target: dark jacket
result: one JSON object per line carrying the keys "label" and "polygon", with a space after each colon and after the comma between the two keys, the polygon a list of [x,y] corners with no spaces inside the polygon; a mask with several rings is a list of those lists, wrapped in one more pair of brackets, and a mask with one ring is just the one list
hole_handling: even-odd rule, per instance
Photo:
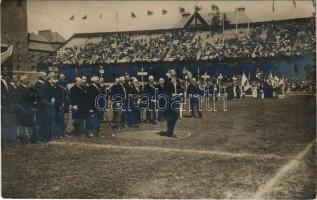
{"label": "dark jacket", "polygon": [[34,114],[35,114],[32,109],[34,108],[34,98],[33,98],[31,90],[26,86],[22,85],[18,87],[17,92],[16,107],[17,105],[17,125],[26,126],[32,126],[34,122]]}
{"label": "dark jacket", "polygon": [[188,87],[187,92],[188,95],[196,96],[197,95],[203,95],[203,91],[199,89],[201,88],[197,87],[199,86],[197,85],[190,84]]}
{"label": "dark jacket", "polygon": [[127,98],[127,92],[126,88],[122,85],[118,84],[116,84],[111,87],[111,91],[110,93],[111,97],[115,96],[119,96],[123,98],[123,99]]}
{"label": "dark jacket", "polygon": [[88,111],[88,106],[87,97],[85,92],[84,89],[76,85],[74,85],[70,90],[71,101],[71,105],[73,106],[77,105],[78,109],[77,110],[73,110],[72,114],[74,119],[84,119],[88,117],[89,109]]}
{"label": "dark jacket", "polygon": [[169,78],[165,80],[165,94],[169,96],[172,96],[176,91],[176,94],[179,94],[184,92],[184,89],[181,84],[179,80],[180,79],[176,79],[176,87],[173,83],[171,79],[172,78]]}
{"label": "dark jacket", "polygon": [[96,86],[92,84],[87,88],[87,98],[88,108],[89,110],[93,110],[93,112],[97,112],[98,110],[97,105],[95,103],[98,96],[99,95],[101,94],[100,88],[98,88],[97,84]]}
{"label": "dark jacket", "polygon": [[184,92],[184,90],[179,80],[177,78],[176,80],[176,84],[173,84],[171,79],[167,79],[165,82],[165,93],[168,97],[168,102],[167,106],[168,106],[164,114],[168,122],[169,121],[176,121],[179,117],[179,109],[177,109],[181,101],[180,97],[173,96],[173,94],[179,94]]}
{"label": "dark jacket", "polygon": [[142,93],[148,96],[152,99],[155,97],[155,93],[156,87],[154,83],[153,84],[147,83],[144,87],[144,92]]}

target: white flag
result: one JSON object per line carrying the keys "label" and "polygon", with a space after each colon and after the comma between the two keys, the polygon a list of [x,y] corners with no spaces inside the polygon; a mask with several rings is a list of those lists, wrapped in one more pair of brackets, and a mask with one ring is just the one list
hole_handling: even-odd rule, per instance
{"label": "white flag", "polygon": [[1,53],[1,64],[5,62],[7,59],[11,57],[13,50],[13,45],[10,45],[6,51]]}
{"label": "white flag", "polygon": [[243,74],[241,78],[241,86],[244,86],[244,90],[246,90],[250,88],[249,80],[248,79],[244,73]]}

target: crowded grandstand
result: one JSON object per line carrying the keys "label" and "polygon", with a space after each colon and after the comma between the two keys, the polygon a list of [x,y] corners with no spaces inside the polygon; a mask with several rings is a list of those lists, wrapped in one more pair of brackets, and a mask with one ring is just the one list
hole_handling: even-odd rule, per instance
{"label": "crowded grandstand", "polygon": [[265,58],[287,56],[296,56],[304,54],[308,52],[315,52],[315,27],[313,18],[305,18],[300,21],[296,20],[286,20],[274,23],[258,23],[250,24],[248,28],[243,27],[237,30],[231,28],[222,31],[214,32],[210,30],[199,30],[187,27],[179,29],[163,30],[159,32],[155,31],[124,32],[106,33],[101,33],[97,36],[87,34],[83,36],[75,34],[66,44],[57,50],[56,54],[52,54],[48,56],[40,56],[36,59],[42,64],[47,65],[64,65],[77,64],[75,65],[124,63],[143,62],[194,61],[194,60],[213,61],[223,61],[227,59],[258,58]]}

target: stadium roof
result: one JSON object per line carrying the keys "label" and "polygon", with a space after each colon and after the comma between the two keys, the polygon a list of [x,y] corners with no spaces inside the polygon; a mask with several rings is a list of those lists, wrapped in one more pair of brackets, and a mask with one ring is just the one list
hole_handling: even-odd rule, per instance
{"label": "stadium roof", "polygon": [[[183,17],[182,19],[175,24],[174,28],[183,28],[190,25],[193,18],[197,18],[197,21],[201,24],[207,23],[210,26],[212,22],[212,16],[214,15],[208,14],[201,14],[198,12],[194,12],[192,15]],[[235,11],[232,12],[225,12],[225,14],[229,22],[229,24],[235,24],[236,22],[236,15],[237,17],[237,23],[240,24],[244,24],[248,23],[248,17],[245,12],[238,12],[237,16]],[[221,21],[223,16],[221,13]]]}
{"label": "stadium roof", "polygon": [[193,16],[190,15],[186,15],[188,16],[185,16],[175,24],[174,28],[183,28],[191,17]]}
{"label": "stadium roof", "polygon": [[65,43],[66,41],[60,34],[56,32],[52,32],[52,40],[51,38],[50,42],[57,43]]}
{"label": "stadium roof", "polygon": [[[238,12],[237,16],[235,11],[232,12],[225,12],[226,17],[229,22],[229,24],[235,24],[236,22],[236,16],[237,18],[237,23],[240,24],[244,24],[248,23],[248,15],[244,12]],[[207,25],[211,25],[212,21],[212,19],[213,15],[209,14],[201,14],[197,12],[197,15],[199,15],[209,24]],[[223,16],[222,13],[220,16],[220,17],[222,21]],[[251,23],[251,20],[250,21]]]}
{"label": "stadium roof", "polygon": [[[237,12],[237,15],[234,11],[232,12],[225,12],[225,14],[229,22],[229,24],[235,24],[237,19],[237,23],[240,24],[244,24],[248,23],[248,15],[244,12]],[[221,16],[221,20],[222,18],[224,16]],[[251,20],[250,21],[251,23]]]}
{"label": "stadium roof", "polygon": [[[212,15],[208,14],[203,14],[196,12],[195,12],[191,15],[185,16],[176,23],[172,28],[160,29],[144,30],[122,31],[99,32],[74,33],[65,43],[66,47],[69,42],[73,43],[77,43],[75,41],[71,41],[75,38],[92,38],[96,39],[97,38],[102,37],[108,34],[119,33],[138,33],[142,34],[157,33],[161,33],[165,31],[174,30],[185,28],[192,28],[195,26],[193,18],[196,18],[196,27],[201,27],[210,26],[211,24]],[[271,21],[249,19],[250,24],[265,23],[270,22],[279,23],[285,21],[294,20],[298,20],[309,19],[313,17],[301,17],[299,18],[287,19],[273,20],[275,21],[269,20]],[[238,24],[247,24],[248,22],[248,15],[243,11],[239,11],[237,19],[238,19]],[[225,13],[230,25],[234,25],[236,22],[236,12],[234,11],[232,12],[225,12]],[[221,21],[223,16],[224,15],[221,15]],[[76,45],[76,44],[72,44],[72,45]]]}
{"label": "stadium roof", "polygon": [[55,51],[53,47],[48,43],[37,42],[31,41],[29,43],[29,50],[40,51],[53,52]]}
{"label": "stadium roof", "polygon": [[48,43],[49,42],[44,36],[35,34],[33,33],[31,33],[29,37],[29,40],[32,41],[40,42],[44,42]]}
{"label": "stadium roof", "polygon": [[61,35],[56,32],[51,32],[51,30],[42,30],[44,31],[39,31],[39,34],[37,34],[31,33],[29,36],[29,50],[36,51],[43,51],[50,52],[58,50],[56,49],[58,48],[65,43],[65,40]]}
{"label": "stadium roof", "polygon": [[48,42],[53,43],[63,43],[61,44],[65,43],[66,40],[58,33],[57,32],[53,32],[50,30],[41,30],[38,35],[39,35],[47,39]]}

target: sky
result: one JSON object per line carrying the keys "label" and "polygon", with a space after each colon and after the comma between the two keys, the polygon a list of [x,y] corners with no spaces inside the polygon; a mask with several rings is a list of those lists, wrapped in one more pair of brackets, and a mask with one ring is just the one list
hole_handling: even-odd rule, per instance
{"label": "sky", "polygon": [[[36,33],[40,30],[45,30],[49,29],[60,34],[66,39],[70,38],[75,33],[102,32],[127,31],[137,30],[166,29],[174,27],[182,17],[179,13],[179,7],[183,7],[188,11],[192,13],[195,5],[199,6],[203,9],[199,12],[203,14],[210,12],[211,5],[214,4],[218,6],[221,12],[234,11],[236,7],[245,7],[245,11],[252,21],[273,20],[311,16],[315,10],[311,0],[296,0],[296,8],[293,4],[293,0],[275,0],[274,4],[275,12],[272,11],[273,0],[262,0],[255,1],[249,0],[239,1],[241,0],[232,1],[224,0],[211,1],[207,0],[203,1],[174,1],[170,0],[160,1],[104,1],[70,0],[66,1],[54,0],[27,0],[28,24],[28,32],[32,33]],[[147,10],[151,10],[155,13],[151,16],[147,15]],[[166,15],[162,15],[162,8],[168,11]],[[131,12],[136,13],[136,18],[131,18]],[[68,19],[74,14],[74,20]],[[87,14],[87,20],[81,18]]]}

